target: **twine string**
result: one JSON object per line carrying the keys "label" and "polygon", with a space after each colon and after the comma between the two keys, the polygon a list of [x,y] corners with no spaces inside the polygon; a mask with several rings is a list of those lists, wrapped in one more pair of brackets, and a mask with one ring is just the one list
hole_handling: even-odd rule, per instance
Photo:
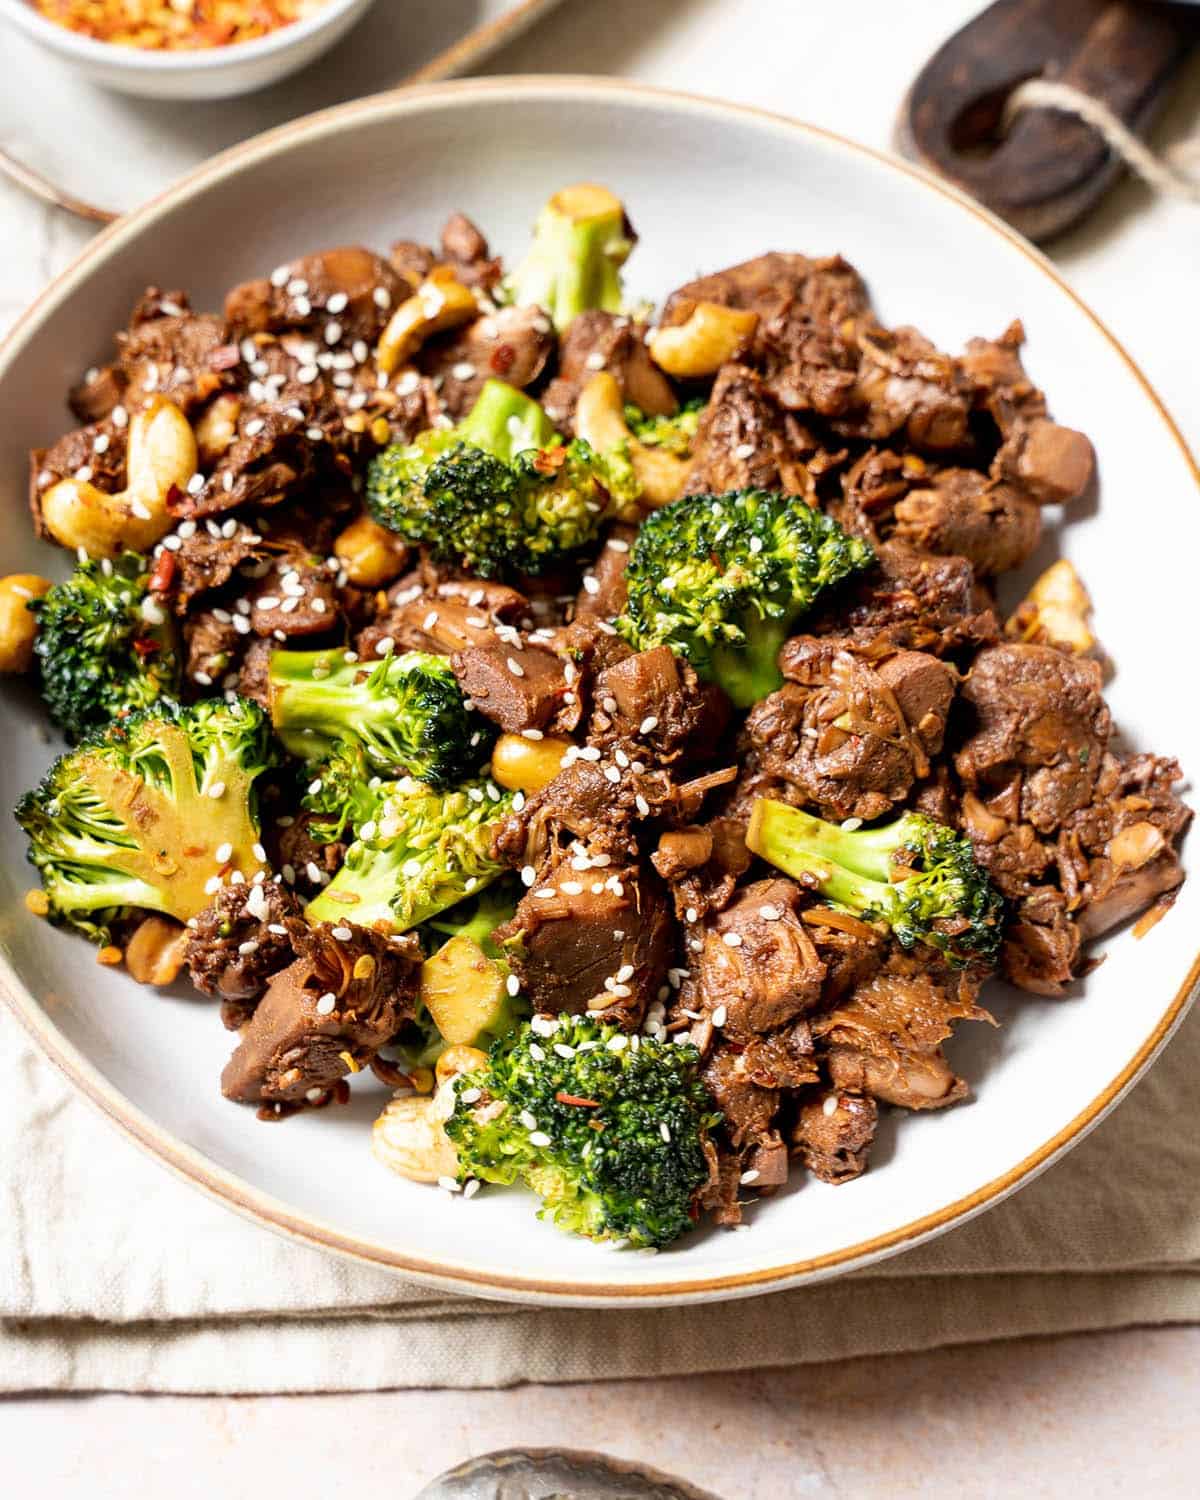
{"label": "twine string", "polygon": [[1050,108],[1077,116],[1101,135],[1108,147],[1123,160],[1126,166],[1156,191],[1173,198],[1200,203],[1200,174],[1191,169],[1200,165],[1200,137],[1193,137],[1170,148],[1160,156],[1153,151],[1104,103],[1071,85],[1050,79],[1035,78],[1026,81],[1013,91],[1006,104],[1004,124],[1007,129],[1020,111],[1031,108]]}

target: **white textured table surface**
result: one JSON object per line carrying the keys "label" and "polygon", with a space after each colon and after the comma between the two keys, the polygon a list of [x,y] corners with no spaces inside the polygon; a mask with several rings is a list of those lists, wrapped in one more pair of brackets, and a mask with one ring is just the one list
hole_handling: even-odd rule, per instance
{"label": "white textured table surface", "polygon": [[[133,1493],[241,1497],[265,1491],[321,1493],[336,1484],[406,1500],[429,1476],[469,1454],[512,1443],[589,1445],[658,1463],[737,1500],[781,1500],[794,1496],[929,1496],[1195,1495],[1200,1461],[1200,1330],[1172,1329],[987,1346],[773,1374],[506,1392],[410,1392],[369,1396],[250,1399],[104,1398],[0,1402],[0,1495],[36,1480],[39,1494],[104,1500]],[[566,0],[564,7],[495,59],[487,71],[599,71],[725,96],[799,115],[876,145],[888,145],[895,110],[910,79],[940,40],[978,8],[966,0],[929,0],[901,7],[865,0],[815,7],[798,0]],[[165,107],[94,96],[2,33],[7,80],[0,102],[0,141],[117,206],[130,206],[206,153],[278,120],[381,85],[390,77],[350,39],[329,63],[257,99],[226,106]],[[1086,226],[1053,248],[1062,269],[1140,361],[1194,446],[1200,446],[1200,392],[1195,373],[1200,212],[1126,183]],[[0,327],[86,242],[88,231],[0,186]],[[1190,68],[1157,135],[1164,143],[1200,127],[1200,66]],[[471,0],[380,0],[380,28],[407,6],[422,17],[472,19],[482,8]]]}

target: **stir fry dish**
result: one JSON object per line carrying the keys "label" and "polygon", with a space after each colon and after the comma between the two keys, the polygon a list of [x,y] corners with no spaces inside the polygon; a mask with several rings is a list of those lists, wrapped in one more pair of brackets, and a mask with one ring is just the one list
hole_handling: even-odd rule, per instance
{"label": "stir fry dish", "polygon": [[506,266],[468,218],[452,215],[437,247],[400,240],[386,257],[355,245],[305,255],[229,292],[221,313],[194,312],[183,292],[146,291],[108,362],[87,371],[69,397],[79,425],[32,458],[31,507],[37,534],[70,554],[60,582],[19,574],[0,581],[0,666],[35,683],[65,749],[15,811],[39,879],[26,904],[152,986],[187,975],[234,1035],[221,1090],[269,1121],[345,1102],[355,1074],[387,1087],[372,1149],[396,1173],[464,1195],[521,1183],[562,1231],[639,1248],[660,1249],[704,1218],[738,1227],[746,1204],[801,1173],[842,1184],[865,1171],[881,1108],[941,1110],[968,1095],[943,1048],[958,1023],[993,1021],[979,995],[994,974],[1033,996],[1066,997],[1090,965],[1087,943],[1133,917],[1160,917],[1184,878],[1177,847],[1189,821],[1175,760],[1121,748],[1102,694],[1104,668],[1083,583],[1065,560],[1048,568],[1011,613],[1001,609],[996,581],[1032,558],[1048,506],[1069,508],[1093,484],[1092,444],[1055,420],[1021,364],[1022,325],[948,356],[911,327],[883,327],[857,271],[842,258],[772,252],[680,285],[658,313],[628,296],[622,277],[637,236],[610,190],[578,183],[547,201],[525,253]]}

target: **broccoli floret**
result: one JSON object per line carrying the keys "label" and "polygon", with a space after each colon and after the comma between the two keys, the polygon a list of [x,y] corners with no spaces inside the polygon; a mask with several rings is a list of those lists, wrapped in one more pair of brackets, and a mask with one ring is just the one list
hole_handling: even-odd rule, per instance
{"label": "broccoli floret", "polygon": [[208,699],[186,709],[165,702],[116,724],[59,758],[39,788],[23,797],[14,814],[30,840],[29,859],[40,872],[49,918],[77,928],[95,941],[108,942],[113,923],[134,909],[157,911],[186,922],[211,903],[214,885],[227,877],[249,880],[266,866],[258,835],[254,781],[273,761],[269,722],[257,703]]}
{"label": "broccoli floret", "polygon": [[175,630],[168,614],[149,594],[150,561],[138,553],[126,552],[111,561],[81,560],[69,579],[53,586],[43,597],[28,604],[39,620],[34,650],[39,663],[41,691],[51,717],[73,743],[114,720],[144,708],[164,697],[173,698],[179,690],[180,664]]}
{"label": "broccoli floret", "polygon": [[396,933],[409,930],[484,888],[506,868],[491,853],[492,836],[500,820],[511,810],[513,796],[484,777],[441,792],[410,778],[357,786],[353,839],[340,870],[306,909],[309,921],[349,921],[360,926],[382,924]]}
{"label": "broccoli floret", "polygon": [[547,312],[560,333],[580,313],[594,308],[616,313],[622,311],[621,269],[636,240],[620,200],[608,188],[584,182],[560,190],[547,201],[535,222],[532,245],[520,265],[504,280],[503,293],[507,300],[521,306],[537,305]]}
{"label": "broccoli floret", "polygon": [[563,445],[539,404],[501,381],[488,380],[468,416],[454,428],[425,431],[410,445],[394,445],[372,460],[367,481],[368,508],[377,522],[428,548],[436,558],[463,565],[483,577],[542,572],[597,536],[615,499],[622,503],[634,497],[634,478],[619,467],[612,467],[580,439]]}
{"label": "broccoli floret", "polygon": [[595,1239],[620,1238],[638,1247],[664,1246],[692,1226],[696,1195],[709,1176],[708,1133],[720,1118],[699,1078],[699,1056],[694,1046],[625,1035],[616,1027],[564,1013],[554,1022],[535,1020],[493,1045],[486,1066],[454,1079],[455,1107],[445,1127],[458,1152],[461,1181],[471,1177],[508,1185],[520,1179],[543,1199],[542,1214],[563,1230]]}
{"label": "broccoli floret", "polygon": [[495,929],[514,915],[519,896],[514,879],[502,878],[476,898],[465,900],[439,917],[417,929],[429,955],[422,967],[419,993],[414,1015],[397,1041],[405,1066],[432,1066],[448,1046],[461,1044],[486,1049],[528,1017],[530,1006],[512,981],[503,949],[491,939]]}
{"label": "broccoli floret", "polygon": [[776,689],[782,681],[775,658],[797,619],[823,591],[873,561],[871,545],[845,533],[837,523],[794,496],[756,489],[719,495],[689,495],[657,510],[641,526],[625,573],[629,601],[617,629],[640,651],[665,643],[690,660],[701,676],[719,683],[738,707],[747,707]]}
{"label": "broccoli floret", "polygon": [[695,398],[686,403],[672,416],[648,416],[635,405],[627,402],[624,407],[625,421],[636,439],[645,446],[658,447],[680,458],[690,457],[701,414],[706,404],[705,398]]}
{"label": "broccoli floret", "polygon": [[922,942],[940,951],[955,967],[981,961],[994,966],[998,955],[1004,912],[1003,900],[976,859],[970,842],[952,829],[921,814],[907,813],[889,824],[851,831],[776,801],[764,798],[755,801],[746,839],[749,849],[793,877],[811,877],[822,895],[864,919],[885,923],[905,949]]}
{"label": "broccoli floret", "polygon": [[360,745],[373,772],[387,775],[408,774],[435,787],[448,786],[475,770],[489,753],[496,732],[490,722],[468,707],[447,658],[415,651],[393,656],[390,652],[376,663],[347,662],[341,648],[312,651],[277,650],[271,656],[268,678],[271,719],[287,751],[311,764],[326,759],[341,741]]}

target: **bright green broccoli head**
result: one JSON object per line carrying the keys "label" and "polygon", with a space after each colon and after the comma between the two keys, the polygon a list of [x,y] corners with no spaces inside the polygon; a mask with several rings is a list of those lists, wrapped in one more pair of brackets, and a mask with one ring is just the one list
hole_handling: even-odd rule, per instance
{"label": "bright green broccoli head", "polygon": [[970,841],[950,828],[921,814],[909,813],[889,824],[851,831],[766,797],[755,802],[746,844],[756,854],[792,876],[811,880],[821,895],[867,920],[885,923],[905,949],[921,943],[937,949],[956,967],[981,962],[993,967],[998,957],[1004,912],[1003,900],[976,859]]}
{"label": "bright green broccoli head", "polygon": [[122,717],[178,693],[180,668],[175,629],[168,614],[148,592],[149,562],[138,553],[123,553],[113,561],[82,560],[69,579],[52,587],[45,596],[29,603],[39,622],[34,649],[40,668],[41,692],[51,716],[73,742]]}
{"label": "bright green broccoli head", "polygon": [[367,499],[372,516],[381,524],[427,547],[437,559],[453,561],[484,577],[543,572],[596,538],[615,501],[623,502],[634,479],[579,441],[562,444],[540,406],[522,393],[496,380],[487,381],[474,408],[456,428],[421,433],[413,444],[392,446],[373,460],[368,477]]}
{"label": "bright green broccoli head", "polygon": [[562,1015],[555,1021],[538,1018],[493,1045],[486,1067],[454,1079],[455,1107],[445,1127],[460,1157],[460,1181],[473,1176],[492,1183],[524,1182],[543,1199],[542,1214],[564,1230],[595,1239],[622,1239],[638,1247],[665,1246],[693,1225],[698,1192],[710,1177],[708,1134],[720,1118],[700,1080],[698,1052],[691,1046],[629,1035],[585,1017]]}
{"label": "bright green broccoli head", "polygon": [[689,659],[701,676],[719,683],[738,707],[747,707],[776,689],[782,681],[775,658],[796,620],[823,591],[870,563],[874,555],[868,543],[846,534],[837,523],[797,497],[774,492],[750,490],[720,495],[688,495],[654,512],[640,527],[625,575],[629,602],[617,628],[638,651],[665,644]]}
{"label": "bright green broccoli head", "polygon": [[310,763],[322,761],[343,741],[360,745],[373,772],[392,776],[407,774],[432,786],[447,786],[473,772],[489,753],[496,732],[490,722],[468,707],[447,658],[414,651],[365,664],[347,658],[342,648],[315,651],[276,650],[271,657],[268,678],[270,712],[275,729],[288,752]]}
{"label": "bright green broccoli head", "polygon": [[620,313],[623,301],[620,270],[633,248],[635,237],[620,200],[605,187],[584,182],[557,191],[543,207],[536,222],[529,252],[504,283],[503,291],[509,301],[522,306],[536,305],[545,310],[560,333],[579,313],[594,309]]}
{"label": "bright green broccoli head", "polygon": [[707,403],[703,398],[695,398],[682,405],[674,415],[647,416],[635,405],[627,403],[624,408],[625,421],[636,439],[645,446],[658,447],[680,458],[690,458],[702,411]]}
{"label": "bright green broccoli head", "polygon": [[269,723],[257,703],[212,699],[184,709],[165,703],[115,724],[58,759],[39,788],[21,799],[15,816],[30,840],[29,859],[40,872],[51,919],[72,925],[96,941],[107,941],[113,921],[138,909],[160,912],[186,922],[210,904],[215,886],[225,879],[248,880],[267,868],[258,839],[254,782],[273,761]]}
{"label": "bright green broccoli head", "polygon": [[501,791],[490,779],[480,778],[446,791],[436,791],[411,777],[374,786],[360,783],[354,839],[335,878],[306,908],[310,922],[348,920],[360,926],[381,925],[395,932],[408,931],[485,887],[506,868],[491,856],[492,836],[499,822],[511,811],[513,793]]}

